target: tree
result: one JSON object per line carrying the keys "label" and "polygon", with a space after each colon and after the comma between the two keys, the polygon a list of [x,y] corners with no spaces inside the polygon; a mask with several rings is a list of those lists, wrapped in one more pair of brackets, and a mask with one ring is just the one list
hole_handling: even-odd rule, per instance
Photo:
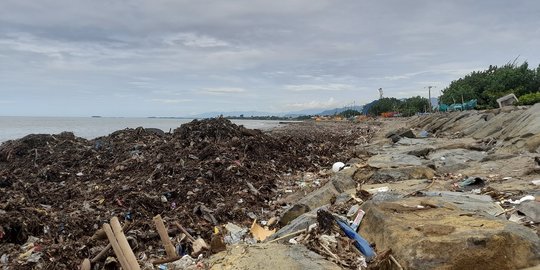
{"label": "tree", "polygon": [[371,115],[377,116],[385,112],[393,112],[397,111],[400,107],[401,104],[399,100],[395,98],[383,98],[378,100],[374,103],[372,103],[368,110],[368,114]]}
{"label": "tree", "polygon": [[441,98],[441,102],[445,104],[459,103],[473,99],[478,99],[478,108],[494,108],[498,106],[496,99],[513,92],[516,96],[520,96],[539,91],[540,87],[540,66],[536,69],[529,69],[528,62],[523,62],[520,66],[515,63],[509,63],[501,67],[491,66],[487,69],[483,71],[475,71],[458,80],[452,81],[450,85],[444,89]]}
{"label": "tree", "polygon": [[341,117],[348,118],[359,115],[361,115],[361,113],[360,112],[356,110],[349,109],[344,111],[343,111],[340,113],[339,114]]}

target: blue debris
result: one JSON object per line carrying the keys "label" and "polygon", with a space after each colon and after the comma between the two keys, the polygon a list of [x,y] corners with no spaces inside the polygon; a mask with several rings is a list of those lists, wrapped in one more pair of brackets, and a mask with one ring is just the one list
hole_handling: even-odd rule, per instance
{"label": "blue debris", "polygon": [[350,238],[354,240],[355,240],[354,244],[357,249],[363,254],[366,256],[366,260],[369,261],[373,259],[376,255],[374,251],[371,247],[369,243],[351,228],[349,225],[342,221],[338,219],[336,219],[336,221],[345,234]]}

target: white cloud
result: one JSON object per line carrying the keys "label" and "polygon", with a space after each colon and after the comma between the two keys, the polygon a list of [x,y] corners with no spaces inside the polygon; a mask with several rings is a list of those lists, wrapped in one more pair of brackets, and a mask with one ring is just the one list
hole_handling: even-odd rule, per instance
{"label": "white cloud", "polygon": [[283,87],[287,90],[296,92],[311,91],[340,91],[353,90],[354,88],[352,85],[335,83],[331,83],[329,84],[306,84],[290,85],[286,85]]}
{"label": "white cloud", "polygon": [[230,94],[241,93],[246,92],[246,90],[242,88],[234,87],[215,87],[211,88],[202,88],[203,92],[211,94]]}
{"label": "white cloud", "polygon": [[332,97],[325,101],[319,101],[313,100],[308,102],[300,103],[293,103],[287,104],[284,106],[288,109],[295,110],[309,109],[322,108],[328,108],[337,106],[338,104],[333,97]]}
{"label": "white cloud", "polygon": [[210,36],[205,35],[201,35],[194,33],[178,33],[173,35],[168,36],[163,39],[163,43],[167,45],[173,46],[181,44],[187,47],[203,48],[222,47],[227,47],[231,45],[227,42]]}
{"label": "white cloud", "polygon": [[193,100],[189,99],[164,99],[158,98],[160,99],[151,99],[151,101],[159,103],[170,104],[183,103],[187,102],[191,102]]}

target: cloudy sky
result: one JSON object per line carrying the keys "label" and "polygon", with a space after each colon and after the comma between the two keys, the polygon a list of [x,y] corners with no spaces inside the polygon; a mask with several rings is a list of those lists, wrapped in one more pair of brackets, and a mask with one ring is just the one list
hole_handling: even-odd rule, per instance
{"label": "cloudy sky", "polygon": [[540,0],[472,0],[468,1],[396,0],[369,1],[363,0],[192,0],[0,0],[0,115],[93,116],[186,116],[202,112],[250,110],[277,112],[366,103],[378,97],[377,89],[382,86],[386,96],[404,97],[427,94],[426,85],[433,85],[442,90],[451,81],[474,70],[483,69],[491,64],[502,65],[518,57],[536,67],[540,58]]}

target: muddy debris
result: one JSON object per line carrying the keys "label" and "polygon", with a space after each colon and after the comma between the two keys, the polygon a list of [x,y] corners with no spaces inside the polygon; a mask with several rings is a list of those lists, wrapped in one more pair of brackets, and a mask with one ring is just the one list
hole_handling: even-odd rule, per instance
{"label": "muddy debris", "polygon": [[[298,123],[267,133],[238,126],[223,118],[191,121],[168,133],[142,128],[120,130],[109,135],[90,140],[77,137],[69,132],[58,134],[32,134],[17,140],[5,141],[0,147],[0,256],[9,269],[76,269],[85,258],[95,258],[108,244],[104,238],[92,236],[112,217],[118,216],[128,239],[137,244],[133,249],[139,261],[147,262],[164,256],[164,251],[152,220],[154,216],[161,215],[168,226],[168,234],[179,244],[176,248],[179,255],[190,254],[193,248],[183,233],[172,225],[178,220],[194,238],[200,237],[209,243],[223,233],[223,226],[230,222],[249,228],[254,216],[261,220],[268,220],[276,215],[276,202],[289,190],[307,188],[296,181],[308,172],[317,173],[323,168],[329,168],[334,161],[350,159],[352,146],[368,142],[374,130],[364,125],[349,123],[327,123],[314,128],[313,124]],[[93,263],[93,269],[107,265],[105,255],[102,260]]]}

